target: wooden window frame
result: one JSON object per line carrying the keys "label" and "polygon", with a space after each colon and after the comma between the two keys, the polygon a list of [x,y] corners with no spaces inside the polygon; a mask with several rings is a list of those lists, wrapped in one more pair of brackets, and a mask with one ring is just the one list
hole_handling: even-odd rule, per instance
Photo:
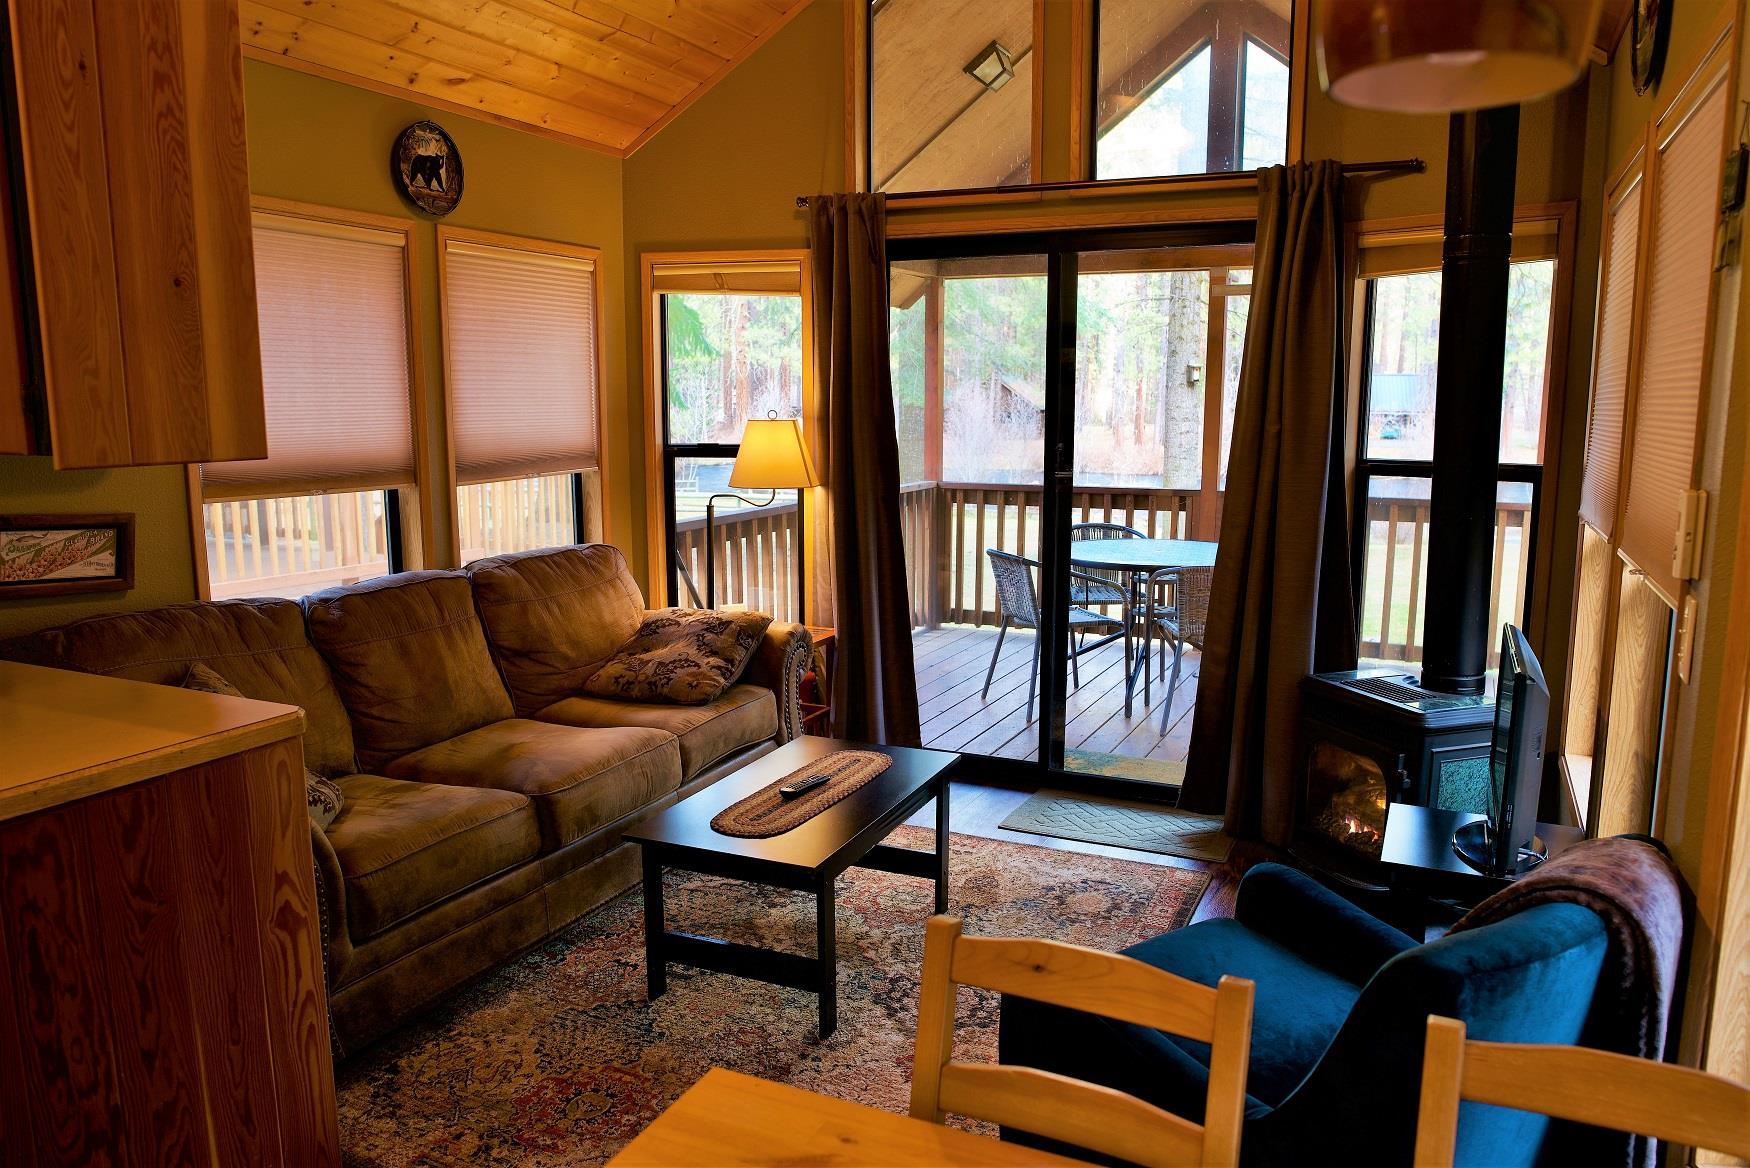
{"label": "wooden window frame", "polygon": [[[439,225],[436,229],[437,288],[441,354],[444,373],[442,401],[447,492],[442,504],[448,514],[451,547],[445,558],[459,567],[462,552],[456,462],[451,356],[448,319],[448,245],[453,242],[587,261],[593,265],[593,359],[595,370],[593,410],[596,418],[597,472],[603,542],[612,542],[609,526],[610,457],[603,425],[603,323],[604,277],[601,248],[480,229]],[[580,485],[577,491],[577,539],[582,540],[587,532],[585,511],[589,493]]]}
{"label": "wooden window frame", "polygon": [[[1141,179],[1096,180],[1093,176],[1097,71],[1096,0],[1062,0],[1068,11],[1068,34],[1054,34],[1047,18],[1048,0],[1034,0],[1035,53],[1039,62],[1033,72],[1031,183],[1073,181],[1081,195],[1118,196],[1168,192],[1239,191],[1255,190],[1255,179],[1250,173],[1188,175]],[[870,16],[868,4],[845,3],[844,11],[845,143],[845,191],[871,191],[871,124]],[[1290,77],[1287,117],[1286,162],[1299,162],[1304,156],[1306,109],[1305,79],[1312,66],[1309,0],[1292,0],[1287,61]],[[1038,200],[1041,194],[1020,183],[998,195],[912,192],[889,210],[968,208]],[[1061,216],[995,224],[988,229],[1028,231],[1080,226],[1128,226],[1181,220],[1185,217],[1137,217],[1132,213],[1115,219],[1094,213],[1067,220]],[[1068,55],[1069,94],[1061,110],[1047,109],[1044,79],[1060,53]],[[1067,143],[1067,173],[1053,173],[1047,162],[1048,142],[1060,133]],[[984,223],[962,220],[939,233],[963,234],[987,229]]]}
{"label": "wooden window frame", "polygon": [[[1556,266],[1552,291],[1538,473],[1534,486],[1533,519],[1534,531],[1526,603],[1528,632],[1535,648],[1543,649],[1547,633],[1556,525],[1550,512],[1561,486],[1562,430],[1572,319],[1579,205],[1568,201],[1544,204],[1522,204],[1514,207],[1514,262],[1554,259]],[[1358,599],[1365,586],[1365,480],[1377,471],[1367,464],[1388,460],[1371,460],[1364,456],[1365,425],[1363,412],[1370,355],[1367,351],[1367,281],[1381,276],[1440,270],[1444,235],[1443,219],[1438,213],[1358,222],[1348,227],[1345,268],[1352,279],[1350,349],[1347,395],[1346,475],[1351,507],[1355,585]],[[1397,252],[1397,262],[1379,269],[1364,263],[1366,253],[1390,248]],[[1560,713],[1553,713],[1551,735],[1560,734]],[[1496,462],[1499,468],[1530,465]]]}
{"label": "wooden window frame", "polygon": [[[338,235],[355,228],[401,236],[410,411],[414,460],[414,481],[408,488],[383,488],[397,491],[398,537],[401,570],[421,570],[432,560],[427,517],[437,513],[427,436],[428,417],[421,304],[417,277],[424,259],[418,243],[419,224],[411,219],[257,194],[251,200],[251,212],[304,221],[319,235],[323,227],[333,228]],[[212,599],[205,540],[204,499],[198,463],[185,467],[185,487],[191,538],[191,558],[198,600]],[[290,497],[323,492],[293,489],[267,497]]]}
{"label": "wooden window frame", "polygon": [[[642,412],[647,432],[645,447],[646,525],[649,577],[644,583],[649,605],[654,608],[680,603],[671,593],[670,517],[664,480],[666,472],[666,403],[663,391],[665,373],[660,318],[660,296],[656,277],[658,269],[681,265],[730,271],[749,264],[796,264],[802,324],[801,396],[804,431],[818,469],[824,474],[826,467],[820,448],[818,394],[816,381],[811,261],[806,248],[780,249],[735,249],[641,253],[639,259],[641,336],[643,349]],[[802,580],[812,583],[822,562],[818,539],[807,539],[809,531],[804,527]]]}

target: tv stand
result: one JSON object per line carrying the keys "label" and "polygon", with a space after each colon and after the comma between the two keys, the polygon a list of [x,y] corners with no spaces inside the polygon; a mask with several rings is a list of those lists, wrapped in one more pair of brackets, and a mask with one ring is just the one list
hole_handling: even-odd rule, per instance
{"label": "tv stand", "polygon": [[[1455,846],[1455,835],[1472,823],[1481,824],[1486,818],[1480,814],[1397,803],[1388,806],[1380,859],[1390,881],[1393,923],[1418,938],[1417,925],[1426,925],[1428,901],[1438,898],[1468,909],[1530,871],[1533,866],[1523,861],[1510,875],[1491,875],[1462,860]],[[1535,833],[1547,857],[1553,857],[1587,837],[1583,829],[1540,822]]]}
{"label": "tv stand", "polygon": [[[1493,846],[1486,817],[1462,825],[1453,832],[1450,843],[1453,853],[1467,865],[1479,874],[1499,877],[1506,875],[1493,869]],[[1532,846],[1518,849],[1513,877],[1521,876],[1543,862],[1548,857],[1548,847],[1543,837],[1534,835]]]}

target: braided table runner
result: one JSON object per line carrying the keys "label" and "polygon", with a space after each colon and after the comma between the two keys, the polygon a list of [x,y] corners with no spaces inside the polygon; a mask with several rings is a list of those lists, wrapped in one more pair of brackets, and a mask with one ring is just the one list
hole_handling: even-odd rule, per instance
{"label": "braided table runner", "polygon": [[[847,797],[890,767],[893,759],[888,755],[872,751],[842,750],[821,757],[795,770],[724,809],[711,820],[711,827],[719,833],[740,838],[766,838],[791,830]],[[779,788],[792,782],[825,773],[829,780],[792,799],[785,799],[779,793]]]}

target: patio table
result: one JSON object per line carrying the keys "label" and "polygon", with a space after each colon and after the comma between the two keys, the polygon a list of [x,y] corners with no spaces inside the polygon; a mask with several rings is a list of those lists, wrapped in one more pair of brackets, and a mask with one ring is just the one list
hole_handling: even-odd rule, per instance
{"label": "patio table", "polygon": [[[1076,541],[1071,543],[1071,562],[1074,568],[1129,572],[1134,580],[1159,570],[1194,567],[1213,567],[1218,546],[1214,541],[1125,537]],[[1129,665],[1125,694],[1126,715],[1130,715],[1134,689],[1140,671],[1147,669],[1147,642],[1145,638],[1142,651]],[[1131,625],[1135,600],[1126,604],[1126,628]]]}

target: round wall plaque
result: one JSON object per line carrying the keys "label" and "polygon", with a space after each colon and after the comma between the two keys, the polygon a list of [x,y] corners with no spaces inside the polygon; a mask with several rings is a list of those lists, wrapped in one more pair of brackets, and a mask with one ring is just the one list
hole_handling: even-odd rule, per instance
{"label": "round wall plaque", "polygon": [[457,206],[463,191],[463,169],[458,149],[446,131],[434,122],[421,120],[406,127],[397,138],[392,149],[390,162],[393,181],[401,194],[421,210],[436,217],[446,215]]}
{"label": "round wall plaque", "polygon": [[1658,82],[1668,39],[1671,16],[1671,0],[1635,0],[1631,33],[1631,73],[1636,94],[1644,94]]}

